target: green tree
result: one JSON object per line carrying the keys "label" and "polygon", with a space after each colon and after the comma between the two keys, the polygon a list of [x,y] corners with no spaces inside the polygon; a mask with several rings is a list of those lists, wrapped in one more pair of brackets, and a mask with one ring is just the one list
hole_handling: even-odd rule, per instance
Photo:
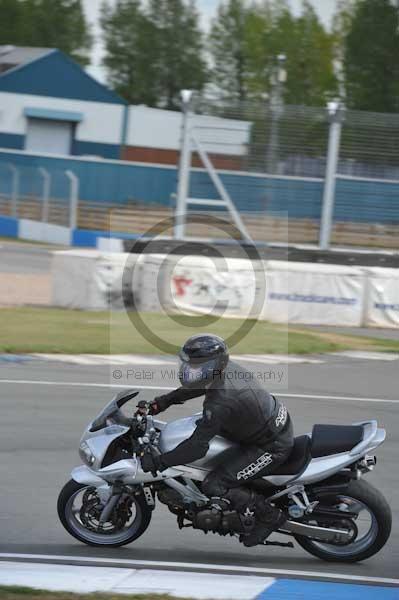
{"label": "green tree", "polygon": [[185,88],[201,90],[206,82],[206,69],[203,57],[202,36],[198,22],[199,18],[193,2],[186,2],[182,0],[149,0],[145,9],[139,0],[118,0],[114,8],[105,2],[102,9],[101,23],[104,33],[106,49],[106,56],[104,62],[108,72],[108,82],[131,103],[170,108],[180,107],[180,90]]}
{"label": "green tree", "polygon": [[105,1],[102,7],[101,18],[101,24],[104,34],[106,53],[104,63],[107,70],[109,84],[128,101],[133,104],[139,104],[156,105],[158,96],[157,77],[157,67],[158,53],[156,41],[157,35],[156,28],[148,16],[144,14],[139,0],[118,0],[114,8]]}
{"label": "green tree", "polygon": [[0,0],[0,45],[10,45],[8,44],[20,45],[24,36],[24,31],[25,25],[23,17],[23,7],[21,2],[17,2],[14,0]]}
{"label": "green tree", "polygon": [[89,53],[91,46],[92,40],[83,9],[81,0],[33,0],[33,25],[32,38],[35,42],[35,45],[41,45],[58,48],[68,54],[84,66],[90,62]]}
{"label": "green tree", "polygon": [[[217,16],[212,25],[209,40],[209,45],[212,56],[213,67],[212,72],[212,80],[222,94],[226,95],[233,99],[245,100],[248,95],[247,77],[249,72],[247,50],[251,42],[248,38],[248,20],[250,13],[245,0],[227,0],[219,5]],[[251,28],[256,33],[258,29],[263,27],[263,23],[258,18],[256,22],[252,19]]]}
{"label": "green tree", "polygon": [[156,80],[159,97],[158,105],[171,109],[180,107],[180,90],[187,89],[201,91],[206,83],[207,75],[206,64],[203,57],[203,37],[199,24],[199,16],[196,10],[194,0],[149,0],[148,15],[156,31],[153,42],[157,55],[156,62]]}
{"label": "green tree", "polygon": [[345,39],[344,60],[344,70],[346,93],[346,102],[349,108],[379,112],[397,112],[399,108],[399,10],[388,0],[359,0],[354,11],[350,27]]}
{"label": "green tree", "polygon": [[276,57],[283,53],[286,57],[287,81],[285,87],[285,102],[294,104],[324,105],[327,98],[337,93],[337,80],[334,73],[334,37],[325,31],[309,1],[304,0],[302,14],[296,18],[291,12],[287,2],[275,0],[253,2],[249,4],[244,0],[228,0],[220,6],[218,14],[212,26],[210,37],[210,46],[213,62],[213,79],[224,95],[242,100],[248,98],[264,98],[271,95],[275,75]]}
{"label": "green tree", "polygon": [[342,52],[344,51],[345,39],[351,29],[352,23],[359,1],[360,0],[337,0],[337,8],[333,18],[333,23],[332,27],[335,38],[336,38],[337,50],[339,57],[343,56]]}
{"label": "green tree", "polygon": [[293,17],[289,11],[285,10],[277,20],[275,36],[276,44],[276,54],[284,53],[286,57],[287,81],[285,87],[285,101],[289,104],[316,106],[324,106],[327,100],[337,94],[338,84],[334,69],[334,37],[325,30],[311,4],[306,0],[303,3],[302,14],[297,18]]}
{"label": "green tree", "polygon": [[0,44],[10,44],[24,46],[37,46],[58,48],[66,53],[79,62],[84,65],[89,63],[89,52],[92,40],[89,29],[83,10],[81,0],[0,0]]}
{"label": "green tree", "polygon": [[279,41],[279,24],[285,16],[292,17],[286,0],[274,1],[253,2],[248,11],[245,29],[244,50],[247,68],[246,75],[246,81],[249,97],[262,98],[269,96],[274,82],[276,59],[277,55],[281,53],[281,45]]}

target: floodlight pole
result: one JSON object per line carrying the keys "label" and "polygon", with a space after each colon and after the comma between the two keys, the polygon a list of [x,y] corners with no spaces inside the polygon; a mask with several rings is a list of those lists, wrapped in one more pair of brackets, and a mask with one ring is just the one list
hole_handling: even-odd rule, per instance
{"label": "floodlight pole", "polygon": [[286,56],[280,53],[277,57],[277,64],[274,70],[273,77],[273,82],[270,100],[270,104],[271,122],[270,133],[267,156],[267,170],[269,174],[275,174],[277,169],[279,138],[279,122],[284,110],[284,87],[287,77],[287,73],[285,68]]}
{"label": "floodlight pole", "polygon": [[328,102],[327,107],[330,123],[327,161],[323,197],[319,245],[321,250],[328,250],[330,246],[334,207],[336,182],[336,177],[340,148],[340,143],[342,127],[342,123],[344,119],[345,107],[339,102]]}
{"label": "floodlight pole", "polygon": [[185,235],[187,204],[187,198],[189,194],[190,173],[191,165],[191,157],[192,153],[191,149],[190,128],[192,90],[182,90],[181,94],[182,102],[182,126],[181,143],[180,158],[178,176],[177,197],[175,213],[174,234],[174,239],[184,239]]}

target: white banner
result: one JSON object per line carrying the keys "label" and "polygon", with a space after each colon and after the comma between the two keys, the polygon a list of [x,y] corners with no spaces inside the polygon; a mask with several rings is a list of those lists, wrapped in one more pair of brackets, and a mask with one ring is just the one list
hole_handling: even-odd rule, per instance
{"label": "white banner", "polygon": [[95,310],[105,310],[111,306],[117,308],[122,308],[122,276],[128,254],[122,253],[101,253],[95,250],[70,250],[54,252],[52,264],[52,299],[53,305],[69,308]]}
{"label": "white banner", "polygon": [[266,268],[266,300],[263,318],[275,322],[284,322],[321,325],[361,326],[363,307],[364,277],[361,269],[332,265],[275,261],[268,261]]}
{"label": "white banner", "polygon": [[[258,316],[260,312],[258,305],[261,293],[257,294],[257,291],[261,285],[257,278],[254,267],[256,263],[242,259],[226,259],[188,256],[176,261],[170,274],[171,298],[171,307],[183,312],[220,315],[227,317],[234,317],[245,318],[249,316]],[[262,270],[261,263],[257,269]]]}
{"label": "white banner", "polygon": [[399,269],[374,267],[366,269],[367,275],[367,301],[366,326],[383,327],[399,327]]}
{"label": "white banner", "polygon": [[[399,269],[352,267],[348,266],[272,261],[264,262],[230,258],[226,259],[195,256],[179,256],[156,254],[130,255],[123,253],[102,253],[94,250],[70,251],[54,252],[53,271],[53,305],[74,308],[104,310],[108,308],[123,308],[122,277],[125,272],[127,298],[130,293],[137,310],[144,312],[179,312],[191,314],[209,314],[239,318],[253,317],[273,322],[339,326],[354,326],[399,327]],[[136,263],[129,275],[125,270],[127,256],[130,264]]]}

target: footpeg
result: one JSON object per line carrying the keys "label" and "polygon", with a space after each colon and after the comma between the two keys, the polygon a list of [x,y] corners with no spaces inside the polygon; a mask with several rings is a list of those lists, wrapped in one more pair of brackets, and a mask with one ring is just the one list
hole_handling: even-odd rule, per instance
{"label": "footpeg", "polygon": [[271,541],[265,540],[262,544],[262,545],[269,546],[276,546],[281,547],[294,548],[294,544],[291,542],[283,542]]}

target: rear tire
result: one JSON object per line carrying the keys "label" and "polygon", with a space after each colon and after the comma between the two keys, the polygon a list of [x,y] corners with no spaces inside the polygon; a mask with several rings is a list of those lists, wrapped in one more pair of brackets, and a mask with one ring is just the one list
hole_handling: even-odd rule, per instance
{"label": "rear tire", "polygon": [[114,534],[110,535],[98,533],[94,533],[88,529],[77,519],[73,516],[72,505],[73,501],[79,492],[90,487],[85,484],[79,484],[73,480],[69,480],[62,489],[58,497],[57,508],[59,518],[62,524],[68,533],[80,541],[91,546],[106,547],[119,547],[130,543],[136,540],[145,532],[149,525],[151,520],[152,512],[142,495],[134,497],[133,503],[135,508],[136,515],[133,524],[120,534]]}
{"label": "rear tire", "polygon": [[[356,540],[351,544],[345,547],[345,554],[337,555],[337,547],[331,544],[322,544],[298,535],[295,538],[299,545],[311,554],[321,559],[332,562],[346,562],[350,563],[364,560],[376,554],[385,545],[389,538],[392,524],[392,515],[390,507],[383,495],[375,488],[367,482],[360,480],[350,482],[348,489],[341,495],[356,500],[357,500],[367,507],[375,520],[375,534],[369,544],[363,548],[350,551],[350,546],[356,544]],[[334,497],[339,502],[339,495],[327,497],[334,501]],[[326,496],[322,496],[322,500],[327,500]]]}

